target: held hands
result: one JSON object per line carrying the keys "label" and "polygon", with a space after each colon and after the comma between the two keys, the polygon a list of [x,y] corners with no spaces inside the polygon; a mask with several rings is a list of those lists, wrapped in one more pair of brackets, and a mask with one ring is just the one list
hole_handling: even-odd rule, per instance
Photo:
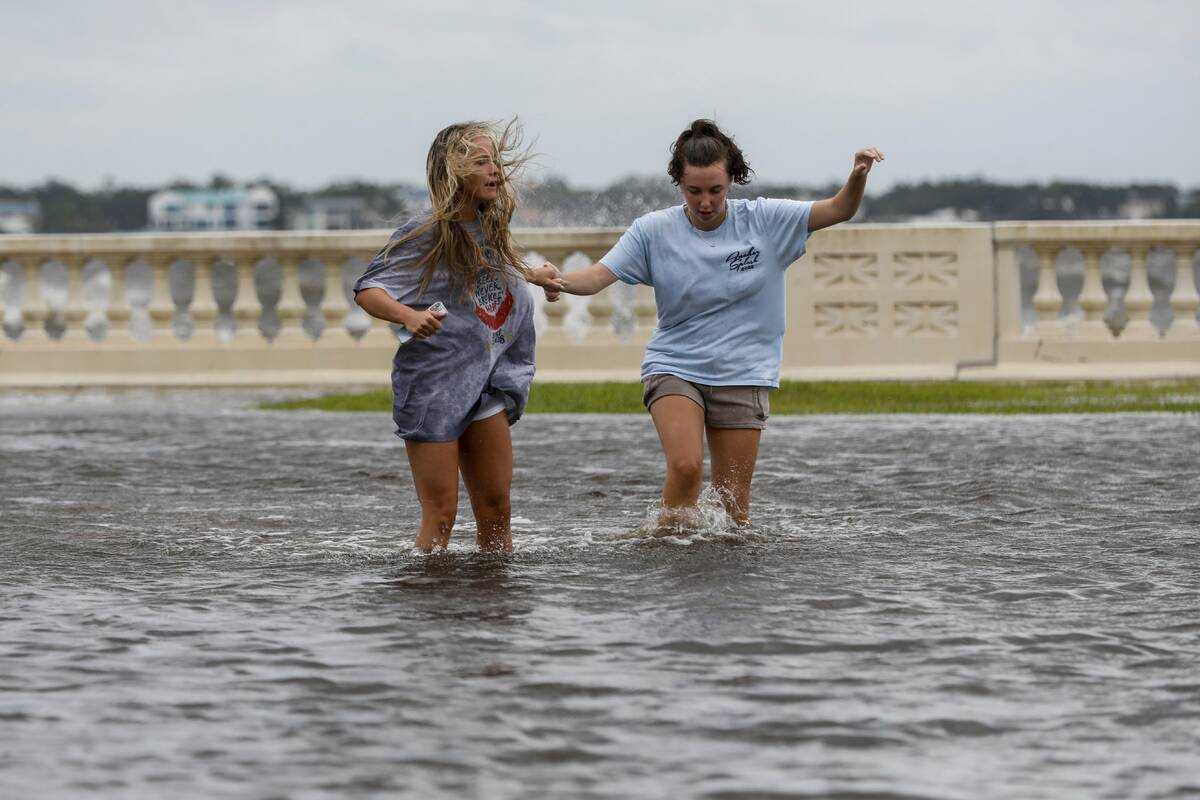
{"label": "held hands", "polygon": [[442,326],[441,320],[447,316],[447,311],[433,311],[427,310],[419,311],[414,310],[408,319],[403,320],[404,327],[412,334],[414,338],[424,340],[436,333]]}
{"label": "held hands", "polygon": [[857,151],[854,156],[854,164],[852,170],[852,176],[859,177],[865,177],[869,172],[874,164],[885,159],[884,153],[876,148],[866,148]]}
{"label": "held hands", "polygon": [[530,270],[529,282],[544,288],[545,297],[548,302],[554,302],[558,300],[561,292],[565,285],[561,271],[553,263],[546,261],[542,267]]}

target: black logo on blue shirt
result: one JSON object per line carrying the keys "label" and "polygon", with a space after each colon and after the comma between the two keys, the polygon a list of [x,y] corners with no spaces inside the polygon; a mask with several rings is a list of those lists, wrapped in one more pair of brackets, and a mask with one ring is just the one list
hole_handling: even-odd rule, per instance
{"label": "black logo on blue shirt", "polygon": [[729,255],[726,260],[730,271],[744,272],[754,269],[758,264],[761,253],[751,245],[746,251],[736,251]]}

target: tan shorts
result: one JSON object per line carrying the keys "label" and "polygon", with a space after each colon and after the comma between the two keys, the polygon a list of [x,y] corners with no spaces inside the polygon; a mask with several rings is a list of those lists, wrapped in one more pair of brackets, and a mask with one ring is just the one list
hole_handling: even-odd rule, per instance
{"label": "tan shorts", "polygon": [[655,401],[665,396],[674,395],[686,397],[704,409],[706,426],[716,428],[734,428],[763,430],[769,414],[769,388],[760,386],[713,386],[691,382],[670,374],[652,374],[643,379],[643,403],[648,410]]}

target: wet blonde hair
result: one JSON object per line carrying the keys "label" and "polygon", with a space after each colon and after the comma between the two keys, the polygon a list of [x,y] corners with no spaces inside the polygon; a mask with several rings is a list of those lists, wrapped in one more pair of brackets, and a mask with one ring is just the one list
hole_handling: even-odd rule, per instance
{"label": "wet blonde hair", "polygon": [[[522,146],[522,131],[515,117],[502,127],[495,123],[472,121],[450,125],[437,134],[428,152],[426,170],[432,211],[429,219],[392,244],[392,248],[432,232],[432,246],[415,266],[423,270],[419,285],[420,294],[426,290],[439,264],[445,264],[449,272],[450,289],[464,299],[473,293],[478,271],[484,269],[502,274],[508,267],[527,277],[529,272],[512,239],[509,226],[518,202],[516,178],[531,156]],[[471,201],[465,190],[465,180],[476,170],[477,148],[475,140],[481,137],[488,140],[500,171],[498,194],[495,200],[481,203],[475,210],[483,235],[482,247],[458,219]]]}

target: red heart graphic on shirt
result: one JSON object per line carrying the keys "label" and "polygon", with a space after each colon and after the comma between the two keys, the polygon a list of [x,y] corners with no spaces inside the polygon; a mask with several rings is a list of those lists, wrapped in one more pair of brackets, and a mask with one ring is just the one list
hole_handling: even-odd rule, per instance
{"label": "red heart graphic on shirt", "polygon": [[494,331],[499,330],[508,317],[514,303],[514,298],[511,292],[504,283],[487,273],[479,275],[475,291],[476,315],[487,327]]}
{"label": "red heart graphic on shirt", "polygon": [[476,310],[476,314],[479,319],[492,330],[499,330],[507,318],[514,303],[514,299],[511,293],[506,291],[505,298],[495,314],[490,314],[483,308],[477,305]]}

